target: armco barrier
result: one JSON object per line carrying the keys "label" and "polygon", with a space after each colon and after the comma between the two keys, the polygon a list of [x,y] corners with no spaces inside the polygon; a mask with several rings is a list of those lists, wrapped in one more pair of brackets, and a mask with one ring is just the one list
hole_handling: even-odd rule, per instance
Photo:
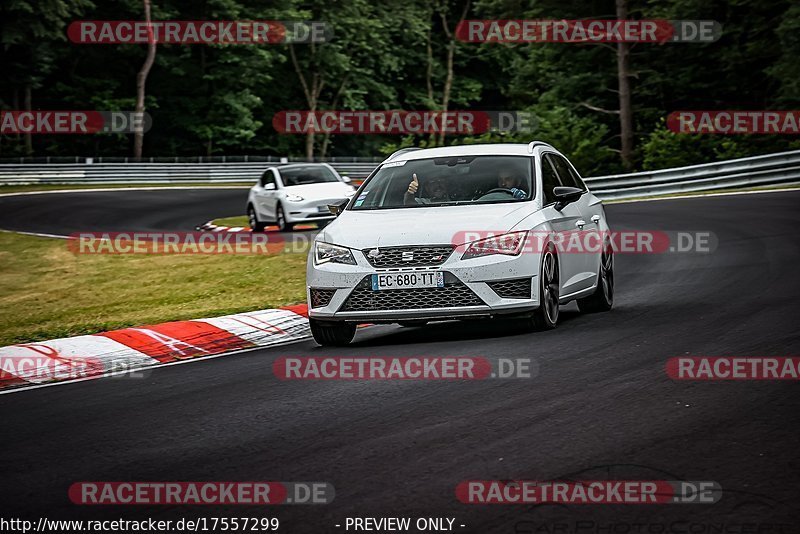
{"label": "armco barrier", "polygon": [[795,184],[800,182],[800,151],[779,153],[655,171],[585,178],[588,188],[601,199],[608,200],[665,195],[670,194],[758,186]]}
{"label": "armco barrier", "polygon": [[[285,165],[287,163],[269,162],[237,162],[235,163],[134,163],[10,164],[0,164],[0,184],[93,184],[97,185],[120,184],[199,183],[222,183],[255,182],[268,167]],[[341,175],[350,177],[356,180],[364,180],[377,165],[378,161],[364,162],[329,162]]]}
{"label": "armco barrier", "polygon": [[[585,178],[589,188],[601,198],[609,200],[756,186],[793,184],[800,183],[800,150],[655,171]],[[0,184],[96,184],[220,183],[254,182],[267,167],[287,164],[272,161],[248,162],[180,163],[100,163],[0,164]],[[364,178],[379,164],[377,159],[345,158],[349,161],[327,161],[341,174],[360,181]]]}

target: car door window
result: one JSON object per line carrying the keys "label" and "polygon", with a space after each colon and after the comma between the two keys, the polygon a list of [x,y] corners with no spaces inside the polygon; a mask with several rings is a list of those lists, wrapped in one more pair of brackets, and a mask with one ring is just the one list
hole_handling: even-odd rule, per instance
{"label": "car door window", "polygon": [[571,165],[568,165],[569,172],[572,177],[576,187],[582,189],[583,191],[587,191],[587,188],[584,182],[580,176]]}
{"label": "car door window", "polygon": [[266,187],[270,183],[274,185],[275,183],[275,178],[273,173],[272,170],[267,170],[262,176],[260,182],[261,180],[261,185],[262,187]]}
{"label": "car door window", "polygon": [[543,157],[541,167],[542,167],[543,201],[543,205],[547,205],[555,202],[553,195],[553,188],[557,187],[562,185],[555,170],[550,161],[549,154]]}
{"label": "car door window", "polygon": [[585,191],[586,188],[582,181],[569,164],[565,158],[554,154],[548,154],[547,156],[555,168],[560,179],[564,185],[578,188]]}

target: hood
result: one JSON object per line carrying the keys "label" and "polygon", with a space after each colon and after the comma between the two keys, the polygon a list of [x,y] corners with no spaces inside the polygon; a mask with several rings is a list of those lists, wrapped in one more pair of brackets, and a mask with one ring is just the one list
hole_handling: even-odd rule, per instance
{"label": "hood", "polygon": [[340,182],[324,182],[320,183],[308,184],[284,187],[283,191],[288,194],[300,195],[306,199],[345,198],[348,193],[353,193],[353,188],[347,184]]}
{"label": "hood", "polygon": [[501,233],[509,231],[520,221],[532,212],[531,202],[523,203],[505,203],[479,206],[475,205],[440,207],[428,207],[357,211],[349,210],[345,211],[329,226],[320,235],[318,239],[327,242],[357,249],[379,246],[415,245],[436,244],[458,244],[476,239],[468,237],[468,232],[488,232]]}

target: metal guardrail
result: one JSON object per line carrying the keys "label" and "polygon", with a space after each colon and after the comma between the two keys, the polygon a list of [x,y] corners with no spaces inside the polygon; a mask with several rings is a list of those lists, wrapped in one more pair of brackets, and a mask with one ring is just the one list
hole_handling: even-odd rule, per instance
{"label": "metal guardrail", "polygon": [[[45,165],[37,164],[0,164],[0,184],[94,184],[98,185],[119,184],[196,183],[222,183],[255,182],[268,167],[293,163],[262,162],[258,163],[143,163],[113,164],[106,163],[56,164]],[[357,180],[365,178],[377,166],[377,162],[329,162],[341,174]]]}
{"label": "metal guardrail", "polygon": [[592,192],[604,200],[611,200],[638,197],[649,197],[670,194],[758,186],[795,184],[800,182],[800,151],[779,153],[655,171],[585,178],[585,181]]}
{"label": "metal guardrail", "polygon": [[[138,160],[131,157],[103,156],[92,157],[76,156],[33,156],[11,157],[0,157],[0,164],[59,164],[108,163],[114,164],[125,163],[182,163],[186,164],[207,163],[269,163],[276,164],[287,163],[288,158],[284,156],[240,155],[229,155],[227,156],[176,156],[166,157],[162,156],[144,157]],[[379,163],[386,158],[380,157],[371,157],[332,156],[321,158],[314,158],[313,162],[342,163]],[[310,160],[296,160],[289,163],[306,163]]]}
{"label": "metal guardrail", "polygon": [[[655,171],[584,178],[589,187],[598,197],[608,200],[754,186],[800,183],[800,150]],[[262,162],[166,163],[144,163],[0,164],[0,184],[97,184],[219,183],[255,182],[268,166],[289,164],[266,161]],[[359,180],[365,178],[377,165],[378,159],[364,161],[353,158],[345,158],[350,161],[327,161],[341,174]]]}

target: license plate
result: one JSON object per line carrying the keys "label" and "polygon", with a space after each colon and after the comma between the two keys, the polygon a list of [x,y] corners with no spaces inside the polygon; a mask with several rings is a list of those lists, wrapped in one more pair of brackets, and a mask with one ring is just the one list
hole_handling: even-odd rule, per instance
{"label": "license plate", "polygon": [[432,272],[408,272],[390,273],[372,274],[372,291],[418,288],[439,288],[444,287],[444,272],[430,271]]}

